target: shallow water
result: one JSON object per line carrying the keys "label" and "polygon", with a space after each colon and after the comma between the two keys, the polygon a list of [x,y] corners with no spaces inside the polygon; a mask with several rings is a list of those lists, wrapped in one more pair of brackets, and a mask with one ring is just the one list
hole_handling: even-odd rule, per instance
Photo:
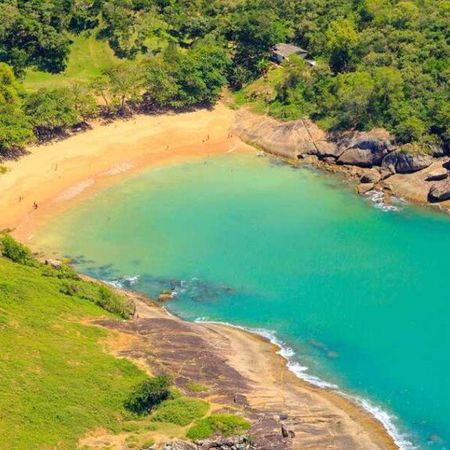
{"label": "shallow water", "polygon": [[334,178],[306,169],[296,169],[251,155],[231,154],[202,161],[155,169],[99,193],[51,222],[35,239],[42,248],[75,258],[79,270],[109,281],[115,280],[152,295],[170,287],[177,295],[168,306],[176,313],[190,320],[201,318],[272,330],[295,351],[297,361],[309,368],[308,372],[350,393],[367,399],[393,416],[397,432],[422,448],[446,449],[450,442],[450,390],[448,386],[450,369],[450,296],[448,292],[448,256],[450,252],[450,218],[429,212],[405,207],[398,211],[383,211],[353,194]]}

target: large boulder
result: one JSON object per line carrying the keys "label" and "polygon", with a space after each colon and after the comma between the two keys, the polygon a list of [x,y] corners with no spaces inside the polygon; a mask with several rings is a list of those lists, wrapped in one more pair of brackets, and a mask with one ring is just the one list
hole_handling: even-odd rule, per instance
{"label": "large boulder", "polygon": [[386,155],[395,149],[392,143],[392,139],[389,133],[383,129],[375,129],[369,132],[356,132],[349,134],[347,133],[337,137],[340,149],[344,149],[337,161],[339,164],[354,165],[362,167],[366,167],[379,166]]}
{"label": "large boulder", "polygon": [[291,159],[296,159],[304,155],[316,155],[320,157],[329,156],[337,157],[339,153],[335,144],[328,141],[326,133],[311,121],[305,119],[287,122],[282,122],[266,116],[262,116],[250,113],[247,111],[243,111],[236,115],[236,121],[231,131],[238,136],[244,141],[248,143],[256,146],[267,152]]}
{"label": "large boulder", "polygon": [[435,184],[431,186],[428,196],[429,201],[434,202],[438,202],[450,199],[450,180],[446,180],[446,181],[438,183]]}
{"label": "large boulder", "polygon": [[432,164],[433,160],[431,155],[416,153],[410,153],[400,150],[390,153],[384,157],[382,162],[382,166],[388,168],[392,171],[398,173],[412,173],[426,168]]}

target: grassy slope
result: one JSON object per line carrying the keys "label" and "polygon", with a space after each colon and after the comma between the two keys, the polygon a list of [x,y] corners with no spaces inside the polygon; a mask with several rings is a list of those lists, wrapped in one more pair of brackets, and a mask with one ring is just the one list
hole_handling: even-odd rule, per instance
{"label": "grassy slope", "polygon": [[28,71],[24,81],[25,88],[29,90],[36,90],[42,88],[51,88],[64,86],[73,81],[84,82],[89,82],[100,74],[102,68],[106,67],[117,60],[112,50],[106,41],[97,40],[94,33],[89,35],[85,34],[75,37],[72,46],[66,70],[60,74],[54,74],[33,70]]}
{"label": "grassy slope", "polygon": [[61,280],[42,276],[41,269],[22,266],[0,257],[0,449],[61,448],[74,448],[79,437],[89,430],[102,426],[114,431],[119,429],[124,416],[123,402],[133,386],[144,378],[144,374],[128,361],[115,358],[104,351],[102,341],[107,335],[107,331],[80,322],[108,314],[97,306],[76,297],[68,297],[60,293]]}

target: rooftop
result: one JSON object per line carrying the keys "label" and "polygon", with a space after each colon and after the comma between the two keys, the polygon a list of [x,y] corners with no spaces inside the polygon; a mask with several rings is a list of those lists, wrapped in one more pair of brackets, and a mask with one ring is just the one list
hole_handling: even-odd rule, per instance
{"label": "rooftop", "polygon": [[302,48],[292,44],[280,43],[275,45],[272,49],[273,52],[281,55],[286,58],[294,54],[297,54],[302,53],[306,55],[308,51]]}

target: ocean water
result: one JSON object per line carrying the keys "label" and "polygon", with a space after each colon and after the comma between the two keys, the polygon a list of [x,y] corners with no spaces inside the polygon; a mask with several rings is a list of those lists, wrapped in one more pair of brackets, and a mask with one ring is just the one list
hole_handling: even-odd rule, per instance
{"label": "ocean water", "polygon": [[357,197],[337,178],[304,168],[293,168],[269,159],[247,154],[229,154],[204,160],[150,170],[93,196],[52,221],[33,238],[48,253],[71,256],[79,270],[102,279],[154,295],[165,289],[171,289],[175,298],[166,306],[175,313],[189,320],[220,321],[259,330],[281,343],[291,369],[315,382],[335,386],[362,402],[382,419],[404,448],[450,449],[450,296],[449,292],[450,219],[444,215],[399,204],[398,208],[383,209],[379,198],[367,199]]}

